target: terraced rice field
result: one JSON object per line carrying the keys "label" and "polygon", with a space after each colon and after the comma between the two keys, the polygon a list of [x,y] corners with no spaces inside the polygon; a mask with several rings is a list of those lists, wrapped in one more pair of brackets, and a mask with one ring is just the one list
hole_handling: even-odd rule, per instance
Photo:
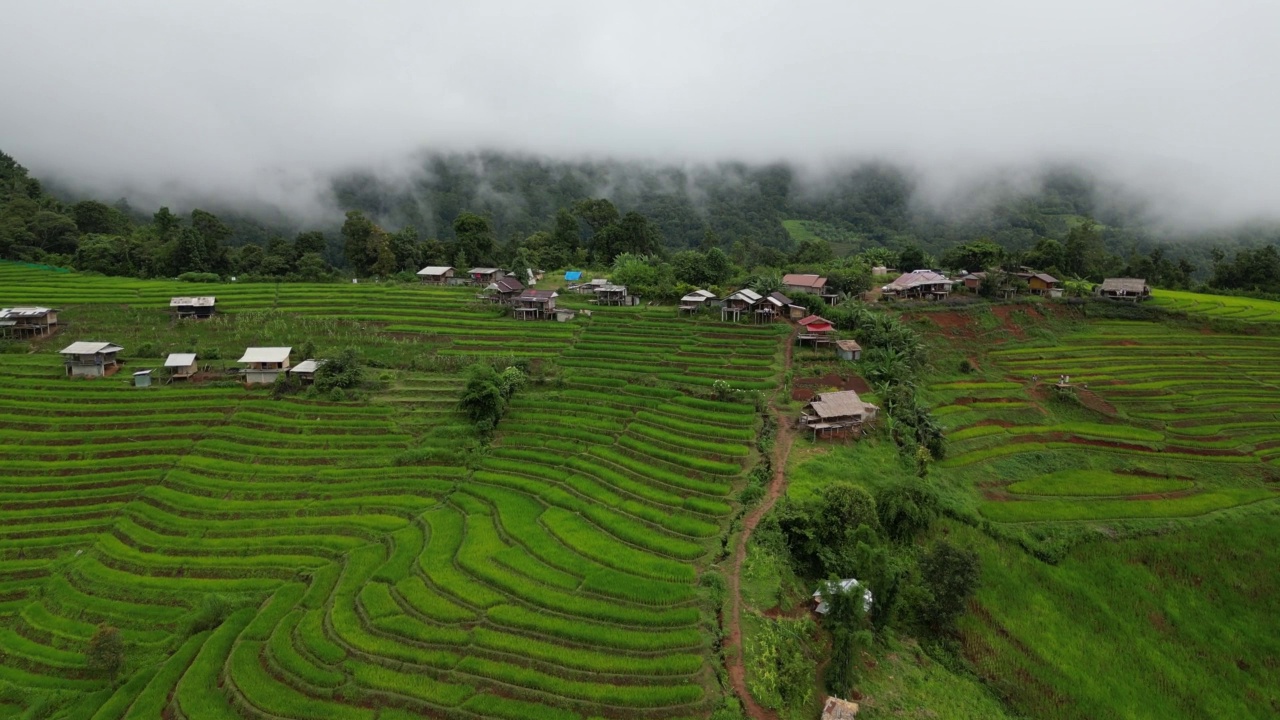
{"label": "terraced rice field", "polygon": [[1280,322],[1280,302],[1240,297],[1209,295],[1182,291],[1164,290],[1155,290],[1150,302],[1157,306],[1188,313],[1194,316],[1203,316],[1207,318],[1236,320],[1257,323],[1269,323]]}
{"label": "terraced rice field", "polygon": [[[65,380],[56,350],[74,332],[98,332],[122,304],[163,326],[169,295],[193,293],[192,285],[73,276],[2,266],[0,302],[59,305],[70,327],[30,354],[0,354],[0,675],[33,704],[50,691],[59,717],[82,718],[613,718],[705,716],[721,698],[710,647],[712,615],[697,584],[733,510],[731,495],[754,460],[758,415],[752,403],[709,400],[708,386],[721,378],[747,390],[776,384],[781,340],[775,330],[676,320],[668,310],[604,309],[578,323],[519,323],[473,305],[469,291],[387,286],[207,286],[231,324],[267,309],[286,317],[320,316],[351,324],[382,356],[391,384],[368,403],[272,398],[270,391],[197,384],[134,389],[122,379]],[[522,392],[484,450],[454,408],[463,381],[458,373],[396,365],[402,340],[431,357],[501,353],[559,364],[561,379]],[[127,663],[117,684],[89,668],[84,649],[99,622],[122,629]]]}
{"label": "terraced rice field", "polygon": [[[1194,516],[1277,497],[1275,479],[1280,473],[1280,367],[1276,363],[1280,337],[1209,335],[1144,322],[1097,322],[1052,347],[1006,347],[987,354],[1004,379],[937,383],[930,389],[942,405],[938,412],[950,429],[951,451],[942,466],[984,488],[983,515],[1000,521],[1077,520]],[[1069,375],[1080,402],[1058,400],[1051,385],[1061,375]]]}

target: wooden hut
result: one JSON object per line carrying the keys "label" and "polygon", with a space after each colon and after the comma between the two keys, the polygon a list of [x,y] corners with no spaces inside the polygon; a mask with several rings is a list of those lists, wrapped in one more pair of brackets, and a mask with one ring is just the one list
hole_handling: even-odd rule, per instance
{"label": "wooden hut", "polygon": [[704,309],[709,301],[714,301],[716,297],[714,293],[704,289],[697,289],[681,298],[678,308],[678,313],[686,313],[693,314],[699,312]]}
{"label": "wooden hut", "polygon": [[170,306],[174,311],[178,319],[192,318],[197,319],[206,319],[212,317],[215,312],[216,298],[212,296],[199,296],[195,297],[171,297]]}
{"label": "wooden hut", "polygon": [[449,284],[454,278],[456,274],[456,270],[451,266],[427,266],[416,273],[423,284],[438,285],[442,285]]}
{"label": "wooden hut", "polygon": [[743,315],[752,317],[757,306],[763,299],[761,295],[752,290],[743,288],[727,297],[722,304],[721,311],[722,321],[739,321]]}
{"label": "wooden hut", "polygon": [[193,353],[171,353],[166,359],[164,366],[169,375],[170,380],[189,379],[198,372],[197,354]]}
{"label": "wooden hut", "polygon": [[808,315],[797,322],[801,328],[800,332],[797,336],[797,343],[812,342],[816,346],[823,343],[830,343],[834,336],[835,328],[831,322],[817,315]]}
{"label": "wooden hut", "polygon": [[283,373],[287,372],[290,367],[291,347],[251,347],[246,350],[238,362],[246,364],[242,371],[246,385],[273,383]]}
{"label": "wooden hut", "polygon": [[0,336],[12,338],[23,338],[42,337],[49,334],[55,330],[58,323],[58,311],[52,308],[31,306],[0,309]]}
{"label": "wooden hut", "polygon": [[827,287],[827,278],[814,274],[793,274],[784,274],[783,279],[784,290],[794,294],[815,294],[824,298],[828,303],[833,304],[838,295],[835,291]]}
{"label": "wooden hut", "polygon": [[1119,300],[1127,300],[1135,303],[1149,298],[1151,294],[1151,289],[1144,279],[1136,278],[1107,278],[1096,288],[1095,293],[1100,297]]}
{"label": "wooden hut", "polygon": [[949,295],[952,283],[950,279],[939,273],[929,270],[916,270],[911,272],[902,274],[893,281],[881,288],[883,294],[887,296],[936,300],[946,299]]}
{"label": "wooden hut", "polygon": [[109,376],[118,370],[119,366],[117,355],[124,348],[107,342],[92,342],[80,341],[71,344],[59,352],[63,357],[67,375],[71,377],[98,377]]}
{"label": "wooden hut", "polygon": [[556,308],[555,303],[558,293],[550,290],[527,289],[514,299],[514,311],[516,318],[524,320],[536,320],[551,319],[556,316]]}
{"label": "wooden hut", "polygon": [[152,382],[152,370],[149,369],[137,371],[132,374],[133,378],[133,385],[136,387],[150,387]]}
{"label": "wooden hut", "polygon": [[855,390],[821,393],[808,403],[802,411],[799,420],[800,428],[813,431],[815,441],[818,437],[847,433],[861,433],[864,425],[873,420],[879,408],[872,404],[862,401]]}
{"label": "wooden hut", "polygon": [[777,308],[779,317],[795,320],[801,319],[807,315],[808,311],[806,307],[795,303],[788,297],[780,292],[772,292],[766,298]]}
{"label": "wooden hut", "polygon": [[848,361],[855,361],[860,360],[861,352],[861,347],[856,341],[849,339],[835,341],[836,351],[839,358]]}
{"label": "wooden hut", "polygon": [[471,268],[468,272],[471,284],[480,287],[486,287],[503,279],[507,274],[499,268],[483,267],[476,268]]}
{"label": "wooden hut", "polygon": [[516,297],[525,291],[525,286],[519,279],[513,276],[507,276],[486,287],[488,294],[488,299],[499,304],[513,305]]}
{"label": "wooden hut", "polygon": [[595,287],[596,303],[599,305],[622,306],[630,305],[634,304],[626,286],[607,283]]}
{"label": "wooden hut", "polygon": [[848,701],[837,697],[828,697],[824,705],[821,720],[855,720],[859,710],[859,705],[855,702]]}

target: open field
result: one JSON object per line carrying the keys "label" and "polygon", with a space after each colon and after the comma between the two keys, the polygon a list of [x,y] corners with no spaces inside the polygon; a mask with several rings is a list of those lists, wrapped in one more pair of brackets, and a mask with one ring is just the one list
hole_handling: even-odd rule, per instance
{"label": "open field", "polygon": [[[60,717],[476,718],[692,717],[705,715],[722,697],[709,655],[709,613],[696,582],[733,511],[732,492],[754,461],[755,405],[709,399],[711,384],[721,378],[742,389],[773,388],[779,372],[777,331],[674,319],[668,309],[604,308],[576,323],[519,323],[473,302],[473,290],[370,285],[202,285],[91,278],[0,265],[0,302],[59,305],[66,327],[28,353],[0,354],[0,681],[20,688],[26,703],[54,702]],[[154,366],[164,352],[192,349],[233,359],[246,344],[316,344],[319,354],[358,344],[384,384],[367,403],[287,396],[222,382],[134,389],[122,375],[95,381],[65,380],[56,350],[73,339],[93,337],[125,345],[126,370]],[[454,406],[462,386],[460,355],[557,362],[563,374],[523,391],[484,452]],[[121,628],[126,645],[125,672],[114,686],[89,667],[84,649],[99,622]],[[219,296],[219,319],[175,324],[166,314],[169,295],[198,293]],[[129,353],[149,343],[150,359]]]}

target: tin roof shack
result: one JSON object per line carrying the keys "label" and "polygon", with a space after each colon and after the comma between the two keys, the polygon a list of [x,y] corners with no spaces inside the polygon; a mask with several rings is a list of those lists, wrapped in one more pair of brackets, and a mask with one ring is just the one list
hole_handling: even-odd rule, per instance
{"label": "tin roof shack", "polygon": [[938,300],[946,299],[949,295],[952,281],[944,276],[931,270],[916,270],[901,275],[889,284],[881,288],[884,295],[892,297]]}
{"label": "tin roof shack", "polygon": [[1119,300],[1127,300],[1135,303],[1149,298],[1151,294],[1151,289],[1143,278],[1107,278],[1096,288],[1095,293],[1100,297]]}
{"label": "tin roof shack", "polygon": [[536,320],[553,319],[556,314],[555,300],[558,296],[557,292],[550,290],[527,289],[514,300],[514,311],[517,319],[528,320]]}
{"label": "tin roof shack", "polygon": [[418,271],[416,274],[420,279],[423,284],[440,285],[448,284],[455,278],[456,272],[452,266],[427,266]]}
{"label": "tin roof shack", "polygon": [[762,296],[754,291],[744,288],[726,297],[721,306],[721,315],[722,321],[739,321],[743,315],[752,316],[757,306],[762,300]]}
{"label": "tin roof shack", "polygon": [[152,379],[152,369],[138,371],[133,373],[133,385],[136,387],[151,387]]}
{"label": "tin roof shack", "polygon": [[111,343],[78,341],[60,351],[64,358],[67,375],[71,377],[103,377],[111,375],[118,370],[120,364],[116,355],[124,349]]}
{"label": "tin roof shack", "polygon": [[174,309],[178,319],[190,318],[205,319],[212,317],[215,311],[216,298],[212,296],[202,296],[198,297],[171,297],[170,307]]}
{"label": "tin roof shack", "polygon": [[193,353],[171,353],[166,359],[164,366],[169,375],[169,380],[180,379],[189,379],[198,372],[197,355]]}
{"label": "tin roof shack", "polygon": [[[815,604],[814,610],[817,614],[824,615],[828,613],[829,609],[823,598],[824,592],[831,594],[856,592],[861,586],[858,580],[850,578],[836,582],[827,581],[819,585],[818,589],[814,592],[812,598]],[[870,589],[864,589],[862,595],[864,611],[869,611],[873,601],[873,596]]]}
{"label": "tin roof shack", "polygon": [[808,313],[808,309],[804,306],[795,303],[785,295],[780,292],[772,292],[767,297],[778,309],[779,315],[788,319],[797,320],[805,317]]}
{"label": "tin roof shack", "polygon": [[816,349],[819,344],[832,342],[835,328],[831,322],[817,315],[808,315],[797,322],[802,327],[796,339],[797,343],[812,342]]}
{"label": "tin roof shack", "polygon": [[298,379],[304,384],[313,384],[315,379],[315,373],[319,366],[325,363],[325,360],[307,359],[290,368],[287,372],[290,376]]}
{"label": "tin roof shack", "polygon": [[1057,297],[1061,297],[1061,282],[1054,277],[1045,273],[1035,272],[1020,272],[1015,275],[1027,283],[1029,292],[1035,295]]}
{"label": "tin roof shack", "polygon": [[835,697],[828,697],[824,706],[821,720],[855,720],[859,710],[859,704]]}
{"label": "tin roof shack", "polygon": [[956,282],[961,285],[966,291],[973,292],[977,292],[987,277],[987,272],[974,272],[968,273],[958,278]]}
{"label": "tin roof shack", "polygon": [[856,361],[860,360],[861,352],[861,347],[855,340],[840,340],[835,342],[837,355],[841,360],[852,361]]}
{"label": "tin roof shack", "polygon": [[596,286],[595,291],[596,298],[595,302],[599,305],[620,306],[628,306],[636,304],[636,298],[632,298],[628,293],[627,287],[622,285],[617,285],[609,283]]}
{"label": "tin roof shack", "polygon": [[478,268],[471,268],[468,272],[471,284],[480,287],[484,287],[502,280],[506,275],[503,270],[496,268]]}
{"label": "tin roof shack", "polygon": [[486,287],[487,299],[493,302],[506,305],[513,305],[515,298],[525,291],[525,285],[518,279],[513,276],[502,279]]}
{"label": "tin roof shack", "polygon": [[708,301],[712,301],[716,299],[715,295],[709,291],[704,289],[697,289],[681,298],[678,308],[678,314],[688,313],[692,314],[702,311],[707,305]]}
{"label": "tin roof shack", "polygon": [[873,421],[879,408],[872,404],[862,401],[854,390],[820,393],[803,408],[799,420],[799,427],[813,431],[814,440],[823,437],[848,433],[861,435],[865,425]]}
{"label": "tin roof shack", "polygon": [[49,308],[29,306],[0,309],[0,337],[18,338],[41,337],[49,334],[56,329],[58,322],[57,310]]}
{"label": "tin roof shack", "polygon": [[246,350],[238,362],[246,364],[242,371],[246,385],[265,384],[274,383],[279,376],[290,368],[290,359],[291,347],[251,347]]}
{"label": "tin roof shack", "polygon": [[785,291],[793,293],[806,293],[820,295],[829,303],[833,303],[837,296],[835,292],[827,287],[827,278],[814,274],[785,274],[783,278],[783,284]]}
{"label": "tin roof shack", "polygon": [[573,291],[578,294],[594,294],[597,288],[609,284],[607,278],[596,278],[587,282],[583,282],[568,286],[568,289]]}

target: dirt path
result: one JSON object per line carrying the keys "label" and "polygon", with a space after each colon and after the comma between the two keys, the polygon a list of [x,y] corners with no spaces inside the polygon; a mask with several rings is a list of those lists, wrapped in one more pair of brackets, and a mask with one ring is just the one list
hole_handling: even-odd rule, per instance
{"label": "dirt path", "polygon": [[[756,720],[777,720],[776,713],[759,705],[751,695],[746,686],[741,623],[742,602],[740,580],[748,540],[761,519],[775,504],[786,489],[786,466],[793,439],[792,429],[783,410],[778,404],[778,393],[776,390],[769,404],[775,419],[777,431],[772,458],[773,476],[764,499],[744,517],[743,528],[736,543],[727,578],[729,591],[732,600],[725,652],[729,675],[735,691],[741,700],[748,716]],[[784,373],[792,367],[793,338],[788,335],[785,353]]]}

